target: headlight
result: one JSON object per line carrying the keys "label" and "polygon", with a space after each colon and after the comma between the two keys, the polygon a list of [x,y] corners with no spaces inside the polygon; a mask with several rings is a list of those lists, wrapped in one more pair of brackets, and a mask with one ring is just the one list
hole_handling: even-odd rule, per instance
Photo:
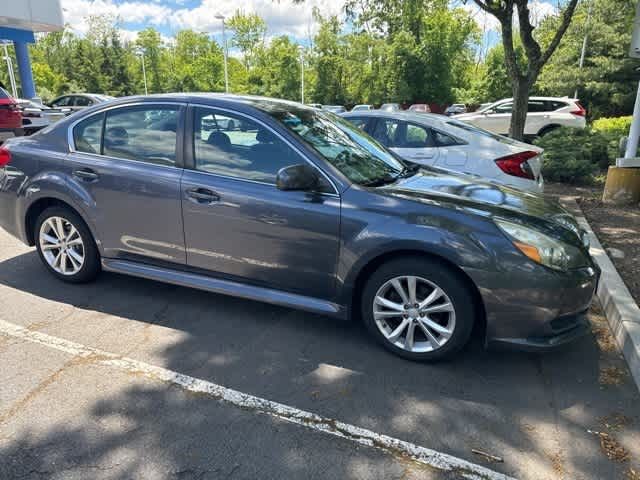
{"label": "headlight", "polygon": [[578,248],[558,240],[552,238],[536,230],[514,223],[500,219],[493,219],[500,228],[510,239],[516,248],[533,261],[553,269],[565,271],[569,269],[582,267],[587,264],[585,256]]}

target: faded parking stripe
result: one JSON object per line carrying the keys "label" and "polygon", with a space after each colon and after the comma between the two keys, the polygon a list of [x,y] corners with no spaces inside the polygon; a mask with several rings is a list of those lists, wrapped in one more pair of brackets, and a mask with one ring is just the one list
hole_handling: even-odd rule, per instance
{"label": "faded parking stripe", "polygon": [[188,391],[205,394],[213,398],[240,408],[266,414],[279,419],[384,451],[393,455],[411,459],[419,463],[447,472],[455,472],[468,479],[479,480],[516,480],[506,475],[456,457],[352,425],[289,406],[240,392],[211,382],[186,375],[163,368],[32,330],[4,321],[0,319],[0,333],[9,336],[29,341],[104,365],[176,385]]}

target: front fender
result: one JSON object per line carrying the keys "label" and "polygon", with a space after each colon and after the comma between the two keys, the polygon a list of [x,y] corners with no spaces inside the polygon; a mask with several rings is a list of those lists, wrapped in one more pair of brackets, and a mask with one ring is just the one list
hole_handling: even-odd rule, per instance
{"label": "front fender", "polygon": [[[496,227],[486,218],[440,206],[424,206],[412,202],[392,200],[397,203],[392,210],[398,215],[389,215],[389,209],[379,209],[369,196],[367,207],[362,209],[343,209],[340,259],[337,270],[337,302],[346,305],[350,305],[353,290],[356,286],[360,274],[373,262],[377,263],[403,252],[419,252],[433,257],[437,257],[462,269],[469,268],[485,271],[495,271],[499,269],[498,260],[495,255],[497,243],[501,243],[505,240],[496,236]],[[365,211],[367,217],[364,221],[360,216]],[[350,211],[360,212],[351,217]]]}

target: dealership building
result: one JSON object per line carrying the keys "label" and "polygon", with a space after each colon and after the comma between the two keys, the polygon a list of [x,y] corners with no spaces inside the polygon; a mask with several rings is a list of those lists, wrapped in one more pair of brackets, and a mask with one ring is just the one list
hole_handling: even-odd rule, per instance
{"label": "dealership building", "polygon": [[[28,48],[28,43],[35,43],[35,33],[61,30],[64,25],[60,0],[0,0],[0,42],[5,43],[10,42],[14,45],[21,89],[21,97],[29,99],[35,98],[36,94]],[[4,50],[0,50],[0,52],[4,57]]]}

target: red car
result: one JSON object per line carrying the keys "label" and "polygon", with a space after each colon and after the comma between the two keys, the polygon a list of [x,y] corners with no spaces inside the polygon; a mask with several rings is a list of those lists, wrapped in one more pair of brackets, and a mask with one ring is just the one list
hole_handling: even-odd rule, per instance
{"label": "red car", "polygon": [[19,105],[15,99],[4,89],[0,86],[0,143],[11,137],[22,135],[22,116]]}

